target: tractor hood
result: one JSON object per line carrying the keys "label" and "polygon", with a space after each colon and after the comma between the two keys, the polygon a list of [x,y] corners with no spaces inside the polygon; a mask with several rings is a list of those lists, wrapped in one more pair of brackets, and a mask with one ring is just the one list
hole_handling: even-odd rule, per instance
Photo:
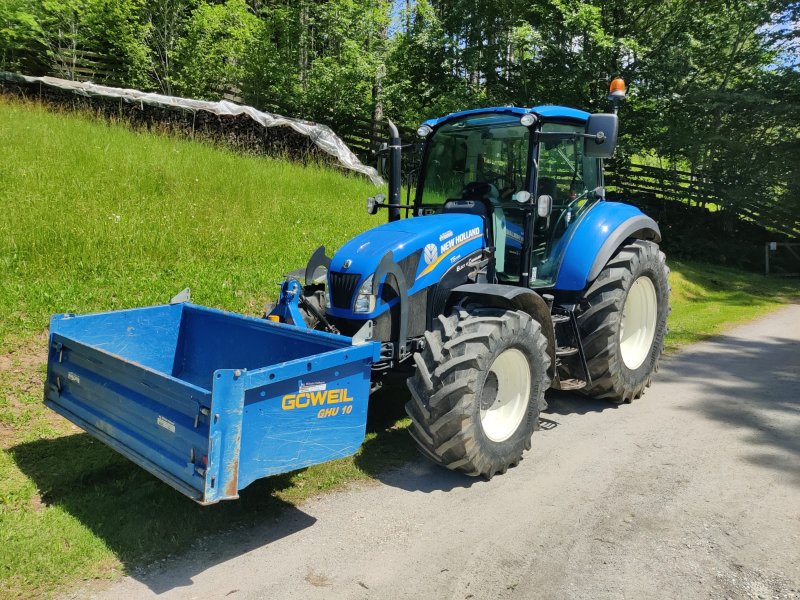
{"label": "tractor hood", "polygon": [[[485,246],[483,218],[476,215],[457,213],[443,214],[403,219],[378,226],[355,237],[339,249],[331,260],[330,272],[360,275],[358,286],[362,285],[366,278],[375,272],[383,256],[390,250],[406,276],[409,294],[437,283],[450,266],[461,258]],[[334,314],[345,316],[345,311],[333,310]]]}

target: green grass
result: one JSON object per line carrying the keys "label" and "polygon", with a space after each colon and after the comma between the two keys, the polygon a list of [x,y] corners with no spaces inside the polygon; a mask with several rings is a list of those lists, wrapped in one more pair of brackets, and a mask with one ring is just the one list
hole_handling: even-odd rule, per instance
{"label": "green grass", "polygon": [[164,301],[186,286],[193,286],[193,298],[200,303],[254,312],[275,293],[282,274],[305,263],[312,250],[321,244],[333,249],[373,222],[363,209],[365,198],[376,191],[365,179],[329,169],[300,166],[284,161],[242,156],[204,144],[132,131],[82,118],[68,117],[5,102],[0,117],[3,158],[0,162],[0,270],[5,274],[0,283],[0,308],[7,309],[0,327],[0,341],[9,333],[42,330],[52,309],[75,312]]}
{"label": "green grass", "polygon": [[[243,491],[241,500],[201,508],[45,409],[41,403],[48,317],[54,312],[82,312],[163,303],[183,287],[191,286],[195,302],[256,315],[276,294],[282,274],[304,264],[314,247],[324,243],[331,251],[358,232],[378,222],[365,214],[362,200],[376,190],[365,181],[331,169],[299,166],[276,160],[244,156],[204,144],[137,132],[84,117],[53,112],[0,98],[0,270],[0,517],[0,596],[41,596],[88,579],[112,578],[132,567],[187,550],[193,542],[224,530],[251,527],[295,506],[309,497],[357,480],[367,481],[417,455],[400,417],[402,402],[388,395],[371,402],[370,433],[357,456],[257,482]],[[673,303],[669,348],[695,341],[781,305],[797,291],[788,282],[700,264],[672,263]]]}
{"label": "green grass", "polygon": [[671,302],[672,310],[669,321],[669,333],[666,344],[667,351],[672,351],[686,344],[703,340],[720,333],[734,324],[743,322],[764,314],[800,297],[800,285],[795,281],[778,278],[770,278],[757,274],[724,267],[692,262],[668,261],[671,269],[670,281],[672,289]]}

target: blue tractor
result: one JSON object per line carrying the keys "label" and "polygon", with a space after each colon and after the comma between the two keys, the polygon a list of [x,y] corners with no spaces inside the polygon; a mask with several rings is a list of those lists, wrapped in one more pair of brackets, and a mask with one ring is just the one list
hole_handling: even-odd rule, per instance
{"label": "blue tractor", "polygon": [[649,384],[663,349],[670,292],[658,225],[634,207],[605,200],[602,160],[612,155],[617,137],[617,114],[592,114],[557,106],[499,107],[459,112],[425,122],[417,132],[425,140],[414,201],[400,202],[400,138],[393,127],[389,147],[389,198],[369,198],[367,212],[388,211],[388,222],[355,237],[329,258],[321,246],[303,271],[286,278],[278,303],[265,320],[193,305],[184,293],[165,305],[86,315],[60,314],[51,319],[45,401],[48,406],[198,503],[207,504],[234,498],[254,480],[354,454],[363,441],[370,393],[398,375],[407,379],[412,435],[424,455],[445,467],[489,478],[516,465],[530,446],[548,388],[575,390],[620,404],[638,398]]}
{"label": "blue tractor", "polygon": [[[621,404],[641,397],[659,363],[666,332],[670,290],[658,224],[633,206],[604,200],[603,159],[611,157],[617,140],[618,114],[592,114],[560,106],[514,107],[506,106],[458,112],[422,123],[417,133],[425,140],[414,202],[400,203],[400,139],[393,125],[389,148],[389,198],[369,198],[367,211],[388,210],[388,222],[353,238],[328,259],[323,248],[316,250],[305,271],[297,321],[336,333],[381,341],[380,359],[372,365],[372,390],[378,388],[387,372],[408,376],[410,432],[425,456],[449,468],[489,478],[517,464],[530,444],[548,388],[573,390]],[[274,313],[289,317],[284,307]]]}

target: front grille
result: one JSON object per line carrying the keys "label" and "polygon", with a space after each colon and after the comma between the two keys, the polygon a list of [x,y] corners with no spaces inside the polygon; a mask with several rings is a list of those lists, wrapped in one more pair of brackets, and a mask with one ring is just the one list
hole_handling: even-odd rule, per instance
{"label": "front grille", "polygon": [[362,275],[357,274],[329,272],[330,286],[330,296],[333,307],[343,309],[351,309],[352,305],[353,297],[357,285]]}

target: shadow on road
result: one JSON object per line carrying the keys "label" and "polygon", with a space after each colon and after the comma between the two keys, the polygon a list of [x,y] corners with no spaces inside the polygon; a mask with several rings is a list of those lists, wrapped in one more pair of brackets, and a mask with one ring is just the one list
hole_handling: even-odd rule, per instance
{"label": "shadow on road", "polygon": [[[397,380],[370,399],[368,430],[376,432],[377,436],[364,443],[363,450],[355,459],[357,465],[363,470],[386,485],[410,491],[429,493],[435,491],[449,491],[455,488],[471,487],[477,480],[471,477],[445,469],[423,458],[418,451],[412,438],[405,428],[398,428],[394,425],[406,416],[404,406],[409,397],[404,381]],[[386,469],[386,453],[390,453],[397,466],[404,466],[399,469]]]}
{"label": "shadow on road", "polygon": [[749,463],[783,472],[800,487],[800,341],[781,337],[751,340],[740,337],[718,336],[697,349],[685,352],[669,360],[665,366],[665,372],[658,378],[677,377],[691,380],[702,389],[703,398],[679,409],[698,413],[709,419],[722,422],[743,432],[745,441],[752,446],[754,451],[743,458]]}
{"label": "shadow on road", "polygon": [[[17,445],[9,450],[20,470],[36,484],[42,505],[59,507],[84,525],[116,555],[130,574],[158,593],[190,584],[193,576],[217,564],[312,526],[315,519],[291,503],[278,498],[280,492],[289,491],[299,485],[293,472],[256,481],[240,492],[240,499],[203,507],[184,496],[87,434],[81,433],[53,439],[42,439]],[[404,415],[405,389],[398,386],[391,386],[371,399],[367,427],[368,436],[355,460],[356,465],[371,476],[382,478],[394,468],[418,459],[419,455],[407,431],[396,424]],[[179,561],[168,561],[169,569],[166,576],[150,577],[158,568],[156,560],[181,556]],[[420,479],[419,486],[434,489],[433,475]]]}
{"label": "shadow on road", "polygon": [[548,404],[548,408],[542,413],[542,417],[546,418],[550,415],[563,415],[576,414],[581,415],[593,412],[613,411],[619,408],[619,405],[610,402],[606,400],[600,400],[588,397],[573,391],[551,390],[547,392],[546,397]]}
{"label": "shadow on road", "polygon": [[[217,564],[312,526],[315,519],[291,503],[280,499],[279,493],[298,486],[294,472],[259,480],[240,492],[240,499],[202,507],[163,483],[89,435],[81,433],[53,439],[42,439],[17,445],[9,450],[20,470],[36,484],[41,504],[60,508],[75,518],[107,546],[123,564],[126,571],[158,593],[190,584],[193,576]],[[375,475],[419,457],[406,431],[394,426],[402,411],[402,403],[379,397],[383,401],[371,405],[367,439],[356,460],[359,467],[369,474]],[[178,556],[183,560],[167,562],[169,572],[158,577],[149,576],[159,568],[153,561]],[[148,573],[139,572],[146,564]]]}
{"label": "shadow on road", "polygon": [[[402,448],[410,459],[417,459],[400,469],[385,471],[368,469],[369,454],[356,458],[358,464],[383,483],[403,490],[430,493],[436,491],[450,491],[456,488],[468,488],[485,480],[445,469],[424,458],[416,452],[413,441],[407,431],[403,430],[386,431],[383,435],[392,435],[400,432],[404,437],[402,441],[398,440],[397,448]],[[556,390],[547,391],[548,409],[540,415],[540,428],[545,431],[559,427],[559,422],[554,417],[572,414],[583,414],[618,409],[617,405],[606,401],[593,399],[574,392],[564,392]],[[406,399],[404,389],[397,387],[386,391],[386,402],[373,402],[371,406],[377,406],[375,414],[371,413],[370,418],[377,417],[377,422],[393,423],[404,415],[403,406]]]}

